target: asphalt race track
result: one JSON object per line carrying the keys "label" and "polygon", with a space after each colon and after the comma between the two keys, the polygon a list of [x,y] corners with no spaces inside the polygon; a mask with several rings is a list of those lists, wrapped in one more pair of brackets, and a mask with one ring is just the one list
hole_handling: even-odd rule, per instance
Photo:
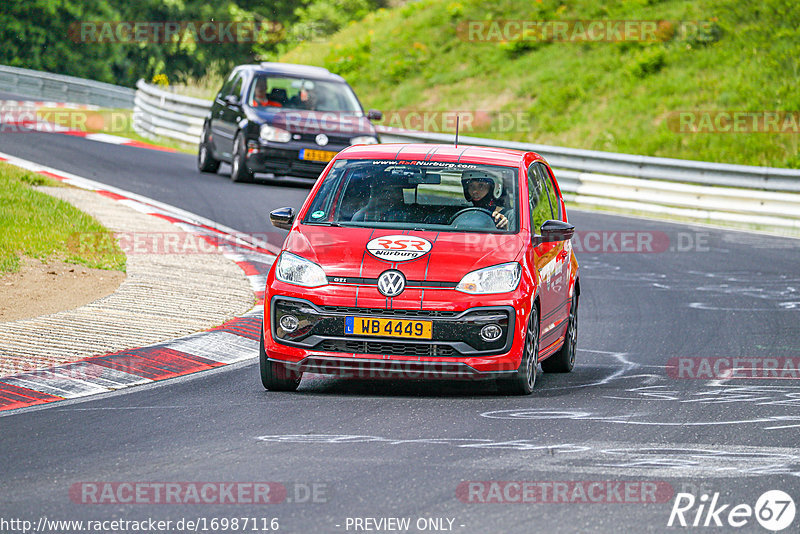
{"label": "asphalt race track", "polygon": [[[572,211],[583,252],[577,252],[582,274],[578,363],[570,375],[544,375],[531,397],[499,397],[491,383],[357,381],[317,376],[305,379],[295,394],[266,392],[259,383],[257,361],[105,395],[0,416],[0,517],[31,520],[146,519],[278,518],[282,532],[355,532],[353,518],[410,518],[413,533],[419,518],[444,518],[440,526],[456,532],[675,532],[667,526],[676,493],[719,495],[717,503],[731,505],[719,517],[723,522],[734,505],[755,503],[766,490],[782,489],[800,503],[800,375],[756,379],[705,375],[692,379],[666,367],[682,358],[701,358],[713,368],[716,358],[779,358],[782,365],[800,358],[800,240]],[[226,165],[217,176],[198,173],[193,156],[105,144],[57,134],[0,134],[0,151],[169,203],[244,232],[266,235],[277,244],[283,236],[268,225],[267,213],[278,206],[301,206],[311,181],[280,179],[249,185],[231,184]],[[77,482],[279,482],[289,492],[279,504],[85,504],[69,490]],[[549,483],[564,481],[651,483],[660,489],[656,503],[633,496],[620,503],[611,491],[601,502],[483,503],[463,490],[472,481],[523,481]],[[653,242],[657,251],[621,251],[621,232],[637,232]],[[766,532],[753,517],[736,532]],[[786,532],[797,532],[798,517]],[[697,505],[685,517],[692,522]]]}

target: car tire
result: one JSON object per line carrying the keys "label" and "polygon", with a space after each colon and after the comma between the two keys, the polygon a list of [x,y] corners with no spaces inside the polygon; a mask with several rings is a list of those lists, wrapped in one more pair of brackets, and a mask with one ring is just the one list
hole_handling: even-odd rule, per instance
{"label": "car tire", "polygon": [[209,173],[216,173],[220,166],[221,162],[213,158],[210,146],[208,142],[208,126],[207,123],[204,127],[198,151],[197,167],[200,172]]}
{"label": "car tire", "polygon": [[246,167],[246,146],[244,136],[240,131],[237,135],[235,140],[231,163],[231,181],[238,183],[248,183],[254,181],[254,173]]}
{"label": "car tire", "polygon": [[539,375],[538,353],[539,351],[539,324],[538,309],[534,306],[529,317],[520,365],[514,376],[507,378],[497,380],[498,389],[503,393],[509,395],[527,395],[531,394]]}
{"label": "car tire", "polygon": [[542,362],[542,368],[544,372],[551,373],[567,373],[572,371],[575,362],[577,338],[578,320],[577,316],[578,310],[578,296],[575,291],[570,304],[570,310],[568,320],[568,324],[564,342],[560,350]]}
{"label": "car tire", "polygon": [[303,372],[290,370],[286,366],[278,362],[268,360],[265,350],[263,335],[262,332],[260,344],[260,353],[259,357],[261,382],[265,389],[272,391],[283,391],[290,392],[295,391],[298,387],[302,378]]}

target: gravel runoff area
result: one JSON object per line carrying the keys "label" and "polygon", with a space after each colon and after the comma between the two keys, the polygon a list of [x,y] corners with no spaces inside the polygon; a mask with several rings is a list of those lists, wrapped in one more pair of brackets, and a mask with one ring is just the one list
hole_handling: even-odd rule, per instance
{"label": "gravel runoff area", "polygon": [[[22,320],[0,323],[0,376],[6,376],[75,361],[89,357],[148,345],[211,328],[252,309],[255,301],[253,290],[242,269],[218,251],[209,253],[207,247],[200,253],[187,247],[189,254],[148,250],[127,255],[126,278],[115,292],[79,308]],[[95,192],[72,188],[41,187],[37,189],[64,200],[91,215],[112,231],[126,235],[163,236],[184,232],[179,226],[157,217],[140,212]]]}

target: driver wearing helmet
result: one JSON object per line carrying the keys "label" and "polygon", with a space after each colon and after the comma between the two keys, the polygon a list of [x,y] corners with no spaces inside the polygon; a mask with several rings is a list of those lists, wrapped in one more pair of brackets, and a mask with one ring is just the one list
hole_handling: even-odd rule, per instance
{"label": "driver wearing helmet", "polygon": [[482,208],[490,212],[495,224],[498,229],[507,229],[509,225],[509,221],[506,215],[503,214],[504,208],[501,197],[503,193],[502,180],[501,178],[489,172],[478,170],[467,170],[462,173],[461,181],[466,200],[471,201],[475,207]]}

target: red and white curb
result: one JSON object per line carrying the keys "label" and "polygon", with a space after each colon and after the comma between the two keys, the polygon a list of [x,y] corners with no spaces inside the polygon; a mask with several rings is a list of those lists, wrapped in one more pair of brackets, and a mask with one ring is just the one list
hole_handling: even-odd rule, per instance
{"label": "red and white curb", "polygon": [[276,246],[253,240],[236,231],[194,214],[145,197],[0,152],[0,161],[18,166],[70,185],[102,194],[138,211],[162,218],[220,248],[224,256],[232,260],[243,269],[257,298],[257,305],[247,313],[213,329],[158,344],[106,354],[99,354],[79,361],[0,378],[0,412],[107,392],[211,369],[257,357],[262,318],[261,313],[266,275],[278,251]]}
{"label": "red and white curb", "polygon": [[177,150],[120,136],[104,133],[92,133],[81,130],[73,129],[45,120],[37,115],[37,110],[41,108],[58,108],[67,110],[95,111],[101,109],[97,106],[51,102],[17,101],[0,100],[0,133],[26,133],[31,131],[49,133],[57,133],[99,142],[123,146],[128,146],[168,152],[177,152]]}
{"label": "red and white curb", "polygon": [[42,108],[57,108],[75,110],[85,110],[96,111],[100,109],[100,106],[94,105],[70,103],[50,101],[16,100],[0,100],[0,110],[11,109]]}

